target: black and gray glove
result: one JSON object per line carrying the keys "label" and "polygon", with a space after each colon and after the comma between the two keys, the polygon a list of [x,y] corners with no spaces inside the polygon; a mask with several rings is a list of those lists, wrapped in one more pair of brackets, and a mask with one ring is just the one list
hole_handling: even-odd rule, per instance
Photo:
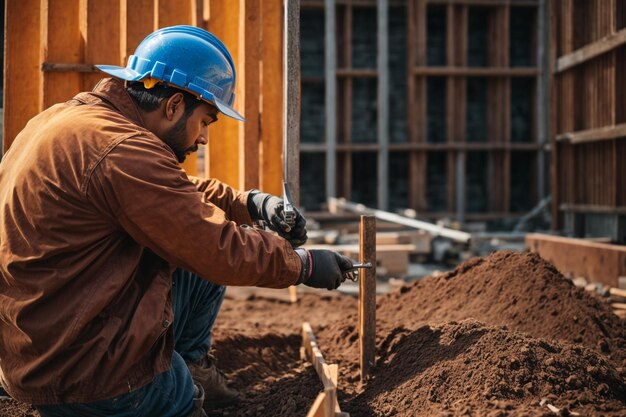
{"label": "black and gray glove", "polygon": [[290,242],[293,247],[297,247],[303,245],[307,240],[306,220],[294,206],[295,218],[295,223],[292,228],[285,222],[283,210],[284,210],[284,203],[282,198],[265,193],[262,193],[257,190],[252,190],[249,195],[248,200],[248,210],[253,220],[260,220],[264,221],[269,229],[273,231]]}
{"label": "black and gray glove", "polygon": [[349,258],[331,250],[309,250],[302,248],[297,248],[296,253],[300,256],[302,263],[302,270],[298,284],[304,284],[311,287],[318,288],[325,288],[329,290],[338,288],[353,272],[353,261]]}

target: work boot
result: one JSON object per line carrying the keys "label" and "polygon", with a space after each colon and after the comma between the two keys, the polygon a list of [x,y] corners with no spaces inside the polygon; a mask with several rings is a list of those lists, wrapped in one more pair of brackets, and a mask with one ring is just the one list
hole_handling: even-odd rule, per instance
{"label": "work boot", "polygon": [[191,413],[186,417],[207,417],[207,415],[203,408],[204,398],[204,391],[201,385],[195,384],[194,387],[194,395],[193,399],[194,403],[194,407]]}
{"label": "work boot", "polygon": [[239,393],[232,389],[228,388],[226,379],[223,372],[219,370],[216,366],[217,359],[212,355],[208,354],[198,362],[192,363],[187,363],[194,382],[204,388],[204,399],[207,408],[220,408],[236,404],[239,400]]}

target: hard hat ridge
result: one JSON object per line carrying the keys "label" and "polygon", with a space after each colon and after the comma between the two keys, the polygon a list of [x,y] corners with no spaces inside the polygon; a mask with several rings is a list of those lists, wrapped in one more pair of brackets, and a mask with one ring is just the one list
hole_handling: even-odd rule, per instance
{"label": "hard hat ridge", "polygon": [[216,106],[218,110],[227,116],[240,120],[245,119],[232,108],[235,96],[234,92],[236,79],[235,67],[232,58],[225,45],[217,37],[205,30],[194,26],[180,25],[160,29],[147,36],[139,45],[134,54],[130,56],[126,67],[103,65],[96,65],[100,70],[115,77],[130,81],[145,81],[147,88],[157,80],[193,93],[203,100]]}

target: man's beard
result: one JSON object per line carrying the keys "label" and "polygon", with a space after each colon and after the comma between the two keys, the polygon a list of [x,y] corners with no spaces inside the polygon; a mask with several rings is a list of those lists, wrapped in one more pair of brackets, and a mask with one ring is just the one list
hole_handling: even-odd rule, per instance
{"label": "man's beard", "polygon": [[163,141],[168,144],[175,154],[179,163],[183,163],[186,158],[188,152],[194,152],[198,150],[198,145],[196,144],[187,148],[183,148],[186,138],[186,124],[189,116],[183,116],[168,132],[163,135]]}

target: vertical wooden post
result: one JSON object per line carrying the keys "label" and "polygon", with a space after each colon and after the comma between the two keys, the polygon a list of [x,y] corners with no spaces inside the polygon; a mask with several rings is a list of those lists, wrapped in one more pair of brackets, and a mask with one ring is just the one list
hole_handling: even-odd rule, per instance
{"label": "vertical wooden post", "polygon": [[237,83],[241,85],[244,91],[243,106],[246,122],[240,123],[238,136],[239,146],[239,189],[246,190],[259,187],[259,106],[260,84],[259,64],[260,58],[260,34],[261,30],[260,7],[260,0],[239,0],[240,5],[239,16],[239,49],[241,53],[239,57],[238,68],[238,78]]}
{"label": "vertical wooden post", "polygon": [[360,262],[371,262],[373,268],[367,269],[361,269],[359,272],[359,294],[358,311],[359,333],[360,363],[360,376],[361,382],[365,381],[369,373],[370,369],[375,363],[376,309],[376,220],[375,216],[368,216],[362,215],[360,222],[359,242]]}
{"label": "vertical wooden post", "polygon": [[[85,0],[80,0],[80,28],[82,37],[85,39],[85,63],[94,65],[99,64],[122,65],[120,52],[121,44],[119,40],[121,20],[120,15],[121,6],[119,2],[96,2]],[[101,72],[83,74],[83,84],[82,89],[90,92],[103,76]]]}
{"label": "vertical wooden post", "polygon": [[[177,25],[194,25],[196,18],[196,6],[194,0],[186,0],[177,2],[163,1],[157,1],[154,6],[155,13],[154,18],[156,28],[162,28]],[[198,175],[198,160],[197,153],[193,153],[187,157],[182,166],[189,175]]]}
{"label": "vertical wooden post", "polygon": [[5,7],[5,35],[4,110],[3,137],[3,151],[6,152],[17,135],[23,128],[29,119],[37,114],[41,110],[39,101],[40,97],[41,74],[39,62],[40,50],[39,46],[40,38],[40,0],[23,0],[21,1],[7,1]]}
{"label": "vertical wooden post", "polygon": [[[226,117],[220,117],[219,122],[209,125],[209,143],[206,161],[206,170],[208,176],[216,178],[236,187],[239,183],[238,163],[239,159],[239,146],[238,137],[242,122]],[[233,28],[238,28],[239,21],[240,5],[239,1],[225,0],[210,0],[208,22],[207,28],[225,44],[231,54],[236,67],[237,74],[237,84],[235,88],[235,99],[234,106],[245,117],[247,116],[243,110],[244,96],[241,80],[240,57],[244,52],[239,50],[238,31]]]}
{"label": "vertical wooden post", "polygon": [[260,182],[261,190],[271,194],[278,195],[282,194],[282,150],[283,122],[282,118],[283,110],[283,80],[282,37],[283,29],[281,24],[282,18],[282,5],[277,0],[262,0],[262,37],[261,54],[262,58],[261,83],[261,93],[262,99],[260,105],[261,116],[260,142],[261,152]]}
{"label": "vertical wooden post", "polygon": [[[79,13],[79,6],[77,2],[69,2],[57,0],[41,0],[41,62],[79,64],[83,63],[83,47],[80,33],[78,29]],[[41,110],[45,109],[54,104],[66,101],[81,91],[81,74],[77,72],[42,72],[42,89]]]}

